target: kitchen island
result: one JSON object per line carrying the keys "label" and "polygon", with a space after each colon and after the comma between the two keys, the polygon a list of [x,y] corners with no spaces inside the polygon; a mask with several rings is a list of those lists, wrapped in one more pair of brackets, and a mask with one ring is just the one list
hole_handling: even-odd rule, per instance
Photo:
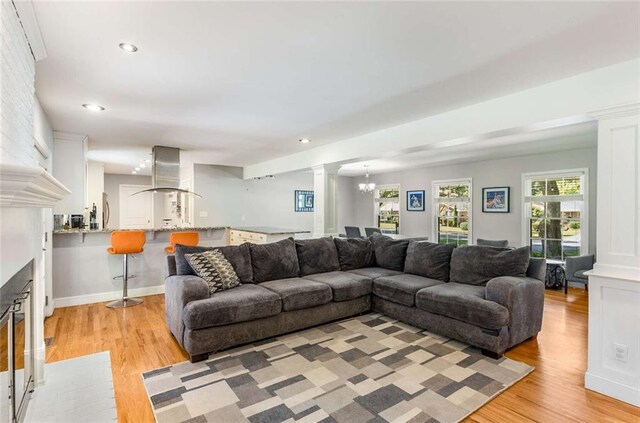
{"label": "kitchen island", "polygon": [[280,241],[280,240],[292,237],[303,237],[310,234],[310,231],[304,231],[281,228],[269,227],[232,227],[230,230],[230,245],[239,245],[245,242],[249,242],[258,244],[262,244]]}
{"label": "kitchen island", "polygon": [[[122,256],[108,254],[106,250],[110,247],[110,234],[116,229],[91,230],[85,229],[53,230],[52,290],[51,296],[54,308],[112,300],[122,297],[122,278],[113,278],[122,275]],[[188,228],[143,229],[146,233],[146,240],[143,253],[131,255],[129,261],[129,274],[136,277],[129,279],[129,295],[133,297],[156,294],[164,292],[164,270],[166,253],[163,249],[169,245],[169,233],[176,231],[199,231],[201,246],[221,246],[228,245],[228,227],[199,227]]]}
{"label": "kitchen island", "polygon": [[[106,250],[110,247],[110,235],[115,229],[92,230],[86,229],[53,230],[52,286],[47,288],[47,299],[55,308],[113,300],[122,297],[122,278],[113,279],[122,274],[122,256],[108,254]],[[131,255],[129,261],[129,274],[136,277],[129,279],[129,293],[131,297],[164,293],[164,271],[166,253],[163,249],[169,245],[169,233],[177,231],[199,231],[200,246],[223,246],[235,243],[236,238],[231,243],[231,234],[239,231],[254,237],[247,236],[242,242],[264,243],[293,236],[309,234],[308,231],[272,228],[230,228],[226,226],[208,227],[143,229],[146,233],[146,241],[143,253]]]}

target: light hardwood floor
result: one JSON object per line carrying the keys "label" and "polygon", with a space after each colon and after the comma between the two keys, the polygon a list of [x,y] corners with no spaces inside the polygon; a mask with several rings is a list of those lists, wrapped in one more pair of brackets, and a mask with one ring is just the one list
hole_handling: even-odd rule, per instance
{"label": "light hardwood floor", "polygon": [[[508,357],[536,366],[534,372],[480,409],[465,421],[472,422],[640,422],[640,409],[585,389],[583,379],[586,366],[587,331],[587,296],[584,290],[570,289],[567,297],[561,292],[546,291],[543,329],[536,340],[523,343],[506,353]],[[128,309],[114,310],[105,307],[104,303],[57,309],[45,323],[45,337],[54,337],[54,342],[46,351],[47,363],[107,350],[110,351],[119,422],[154,422],[141,377],[141,372],[187,360],[187,356],[173,339],[164,321],[164,295],[148,296],[142,305]]]}

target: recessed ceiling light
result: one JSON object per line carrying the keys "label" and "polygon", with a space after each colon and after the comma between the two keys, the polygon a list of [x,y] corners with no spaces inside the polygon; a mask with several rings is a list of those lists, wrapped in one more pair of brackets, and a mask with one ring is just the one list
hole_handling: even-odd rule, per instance
{"label": "recessed ceiling light", "polygon": [[127,52],[132,53],[137,52],[138,48],[138,47],[132,44],[128,43],[120,43],[119,46],[119,48]]}
{"label": "recessed ceiling light", "polygon": [[133,170],[135,171],[130,172],[133,174],[137,174],[137,171]]}
{"label": "recessed ceiling light", "polygon": [[146,166],[146,164],[144,163],[142,163],[138,166],[141,168],[145,168]]}
{"label": "recessed ceiling light", "polygon": [[150,159],[146,159],[145,161],[146,163],[150,163],[152,161]]}
{"label": "recessed ceiling light", "polygon": [[306,144],[311,142],[310,140],[306,138],[303,138],[298,141],[301,143]]}
{"label": "recessed ceiling light", "polygon": [[139,171],[140,169],[141,168],[137,167],[136,166],[135,171]]}
{"label": "recessed ceiling light", "polygon": [[88,110],[95,112],[104,111],[105,109],[104,107],[94,104],[82,104],[82,107],[86,108]]}

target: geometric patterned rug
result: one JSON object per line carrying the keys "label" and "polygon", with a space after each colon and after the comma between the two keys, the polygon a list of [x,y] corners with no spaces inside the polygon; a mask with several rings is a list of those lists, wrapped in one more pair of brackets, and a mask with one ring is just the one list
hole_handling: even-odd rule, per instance
{"label": "geometric patterned rug", "polygon": [[379,422],[458,422],[532,371],[534,367],[503,357],[497,360],[483,356],[478,349],[411,326],[377,313],[372,313],[243,346],[211,355],[206,361],[195,363],[186,362],[144,373],[143,379],[157,422],[250,422],[254,423],[281,422],[346,422],[350,423]]}

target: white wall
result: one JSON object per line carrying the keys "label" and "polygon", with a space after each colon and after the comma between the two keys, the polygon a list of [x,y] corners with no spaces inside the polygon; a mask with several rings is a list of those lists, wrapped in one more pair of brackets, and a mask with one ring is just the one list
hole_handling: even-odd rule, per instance
{"label": "white wall", "polygon": [[[196,164],[194,171],[194,191],[204,197],[195,199],[194,210],[194,226],[269,226],[311,231],[313,227],[313,212],[294,212],[294,190],[313,190],[313,173],[307,172],[277,175],[275,179],[249,180],[242,180],[242,168]],[[207,217],[200,214],[206,213]]]}
{"label": "white wall", "polygon": [[[472,178],[473,187],[472,208],[473,238],[500,239],[508,239],[512,246],[524,245],[522,239],[522,196],[521,177],[522,173],[578,168],[589,168],[589,251],[595,251],[596,228],[596,174],[597,152],[596,148],[587,148],[568,151],[531,155],[502,159],[443,166],[412,169],[400,172],[371,175],[369,179],[379,185],[388,184],[401,184],[401,201],[400,232],[407,235],[426,236],[434,240],[432,232],[433,212],[430,204],[432,181],[447,179]],[[511,212],[507,214],[482,213],[482,187],[509,186],[511,198]],[[357,227],[374,226],[374,208],[372,195],[360,193],[357,186],[362,178],[354,177],[351,183],[353,196],[354,222]],[[425,212],[406,212],[406,190],[425,190]]]}

